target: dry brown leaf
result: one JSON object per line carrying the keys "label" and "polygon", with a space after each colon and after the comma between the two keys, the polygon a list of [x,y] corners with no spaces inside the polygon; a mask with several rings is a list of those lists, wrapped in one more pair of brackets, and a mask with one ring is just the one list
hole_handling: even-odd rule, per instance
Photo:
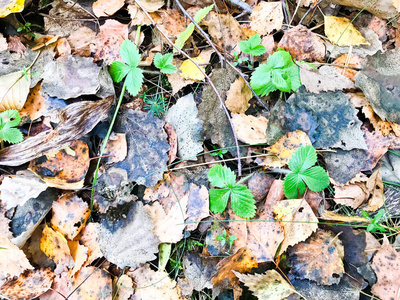
{"label": "dry brown leaf", "polygon": [[9,241],[9,239],[3,236],[0,236],[0,249],[1,247],[0,256],[0,285],[4,283],[5,280],[18,276],[24,271],[28,269],[33,269],[33,268],[26,257],[23,251],[21,250],[15,245]]}
{"label": "dry brown leaf", "polygon": [[242,282],[249,288],[258,299],[264,299],[277,300],[286,299],[292,294],[296,293],[293,287],[275,270],[269,270],[262,274],[246,275],[238,272],[232,271],[239,279]]}
{"label": "dry brown leaf", "polygon": [[59,274],[70,269],[74,267],[74,261],[70,253],[67,241],[64,236],[60,233],[55,231],[46,225],[42,233],[40,245],[41,250],[51,259],[55,262],[57,266],[54,272],[57,274]]}
{"label": "dry brown leaf", "polygon": [[63,234],[66,238],[70,240],[74,239],[85,225],[89,217],[91,212],[89,208],[88,209],[88,204],[75,194],[73,193],[66,193],[60,197],[57,201],[53,202],[52,207],[52,211],[53,215],[51,221],[52,227],[56,230]]}
{"label": "dry brown leaf", "polygon": [[251,115],[239,114],[232,114],[232,121],[238,140],[244,143],[249,144],[266,144],[266,132],[268,121],[264,116],[255,117]]}
{"label": "dry brown leaf", "polygon": [[168,123],[165,123],[164,128],[168,136],[168,142],[170,146],[170,149],[168,153],[169,160],[168,164],[170,164],[177,158],[178,144],[178,137],[176,131],[173,127],[173,126]]}
{"label": "dry brown leaf", "polygon": [[2,295],[8,297],[6,298],[12,300],[29,299],[33,299],[41,295],[50,289],[52,285],[55,274],[49,269],[42,269],[38,270],[28,270],[21,274],[18,278],[9,280],[1,287],[1,291]]}
{"label": "dry brown leaf", "polygon": [[280,160],[283,166],[287,164],[290,158],[294,153],[297,148],[308,145],[312,144],[307,134],[299,130],[294,131],[296,132],[288,132],[273,145],[265,149],[271,154],[277,156]]}
{"label": "dry brown leaf", "polygon": [[392,0],[392,5],[396,8],[397,12],[400,12],[400,0]]}
{"label": "dry brown leaf", "polygon": [[285,237],[281,245],[280,254],[286,251],[288,247],[296,244],[307,239],[318,227],[318,219],[317,219],[308,203],[302,199],[292,199],[290,200],[286,200],[278,201],[276,205],[273,208],[276,219],[282,221]]}
{"label": "dry brown leaf", "polygon": [[[131,17],[131,24],[134,25],[152,25],[152,22],[149,20],[145,14],[137,5],[129,4],[127,8],[129,13]],[[150,12],[149,14],[154,21],[158,24],[162,24],[162,19],[159,14],[154,12]]]}
{"label": "dry brown leaf", "polygon": [[25,51],[26,50],[26,46],[21,42],[22,37],[16,35],[14,36],[9,36],[8,39],[8,50],[15,52],[22,55]]}
{"label": "dry brown leaf", "polygon": [[88,57],[91,56],[92,48],[94,49],[95,47],[94,42],[96,38],[96,32],[89,28],[84,26],[82,26],[77,30],[72,33],[67,39],[70,45],[72,54],[76,54],[84,57]]}
{"label": "dry brown leaf", "polygon": [[41,133],[33,137],[27,138],[21,143],[10,146],[0,150],[0,165],[17,166],[30,161],[45,154],[62,148],[68,145],[90,131],[96,126],[98,122],[105,118],[113,102],[114,97],[112,96],[102,100],[94,101],[81,101],[69,105],[60,112],[58,126],[54,130]]}
{"label": "dry brown leaf", "polygon": [[109,164],[110,164],[122,161],[126,158],[127,154],[127,145],[126,134],[124,133],[114,133],[116,134],[111,134],[111,135],[104,151],[103,157],[108,155],[112,156],[106,159],[108,165]]}
{"label": "dry brown leaf", "polygon": [[27,99],[28,94],[31,81],[31,75],[29,74],[25,76],[21,74],[21,71],[15,72],[0,76],[0,112],[10,109],[14,109],[18,110],[18,111],[22,109]]}
{"label": "dry brown leaf", "polygon": [[165,4],[164,0],[141,0],[140,3],[144,8],[146,11],[151,12],[157,11],[159,9]]}
{"label": "dry brown leaf", "polygon": [[368,203],[364,210],[369,211],[375,211],[382,207],[384,204],[384,189],[383,191],[384,186],[382,180],[381,171],[380,167],[379,169],[375,171],[367,181],[366,183],[366,187],[370,193],[370,198],[368,199]]}
{"label": "dry brown leaf", "polygon": [[87,265],[91,264],[94,260],[103,256],[99,245],[97,241],[98,237],[98,233],[99,223],[94,223],[92,222],[85,226],[86,227],[82,230],[82,234],[80,238],[81,243],[88,249],[88,256],[85,265]]}
{"label": "dry brown leaf", "polygon": [[363,60],[365,60],[356,53],[351,53],[351,55],[349,59],[349,54],[344,54],[335,59],[332,64],[335,65],[342,65],[346,67],[346,68],[336,67],[337,70],[343,75],[349,79],[354,82],[354,76],[359,72],[355,69],[361,69]]}
{"label": "dry brown leaf", "polygon": [[57,41],[55,49],[56,55],[57,57],[65,55],[71,55],[71,47],[69,44],[68,40],[66,38],[62,38]]}
{"label": "dry brown leaf", "polygon": [[52,286],[50,290],[40,296],[40,300],[61,300],[65,299],[64,297],[68,296],[70,292],[71,282],[69,277],[67,273],[65,272],[64,272],[54,277]]}
{"label": "dry brown leaf", "polygon": [[133,281],[128,275],[124,274],[123,275],[119,277],[114,279],[113,287],[114,285],[118,291],[116,297],[113,299],[118,300],[128,300],[135,291],[133,288]]}
{"label": "dry brown leaf", "polygon": [[79,300],[83,299],[88,300],[108,300],[112,299],[112,280],[110,274],[104,270],[97,268],[93,266],[88,266],[81,269],[77,274],[73,282],[73,286],[71,292],[74,291],[74,293],[67,299],[74,300]]}
{"label": "dry brown leaf", "polygon": [[100,27],[100,31],[97,35],[95,41],[97,50],[94,56],[94,61],[103,60],[105,64],[110,64],[116,60],[120,61],[122,60],[119,54],[119,50],[121,45],[124,40],[128,39],[128,24],[123,24],[115,20],[109,19]]}
{"label": "dry brown leaf", "polygon": [[279,30],[281,28],[284,18],[283,14],[282,5],[280,1],[274,2],[266,2],[262,1],[264,2],[259,2],[257,6],[253,8],[253,11],[250,17],[251,21],[251,29],[255,30],[259,35],[266,35],[270,33],[275,30]]}
{"label": "dry brown leaf", "polygon": [[94,14],[98,17],[106,17],[111,16],[121,8],[124,6],[124,0],[116,0],[111,1],[107,0],[98,0],[94,2],[93,2],[92,6]]}
{"label": "dry brown leaf", "polygon": [[365,184],[361,183],[355,183],[353,184],[347,184],[343,186],[338,185],[334,185],[335,195],[334,201],[339,204],[345,205],[351,207],[355,209],[357,208],[368,199],[369,193],[366,189]]}
{"label": "dry brown leaf", "polygon": [[182,299],[181,293],[178,288],[176,282],[169,277],[167,272],[163,271],[154,271],[150,268],[149,264],[146,264],[132,272],[129,272],[128,275],[132,277],[136,284],[135,294],[135,298],[142,299],[162,299],[175,300]]}
{"label": "dry brown leaf", "polygon": [[40,49],[44,50],[46,48],[51,48],[49,49],[53,50],[54,46],[53,44],[57,42],[59,38],[59,35],[43,35],[45,36],[41,36],[35,40],[36,44],[37,45],[31,48],[35,51]]}
{"label": "dry brown leaf", "polygon": [[21,119],[22,118],[27,116],[30,120],[34,120],[42,116],[42,112],[45,110],[44,103],[45,99],[40,92],[41,88],[41,82],[38,82],[35,87],[33,87],[30,91],[28,95],[27,100],[24,105],[20,112]]}
{"label": "dry brown leaf", "polygon": [[71,255],[74,260],[75,264],[73,269],[71,269],[68,273],[70,277],[72,277],[79,271],[86,261],[88,256],[88,248],[83,245],[80,244],[79,241],[68,241],[68,245],[70,249]]}
{"label": "dry brown leaf", "polygon": [[244,81],[240,76],[231,86],[227,93],[227,99],[225,102],[226,107],[229,109],[231,113],[240,113],[244,114],[250,106],[248,102],[252,97],[253,95],[251,91],[247,86]]}
{"label": "dry brown leaf", "polygon": [[375,255],[372,262],[371,266],[375,273],[377,278],[377,282],[373,285],[371,290],[373,294],[379,297],[383,300],[389,300],[398,299],[400,287],[400,283],[399,279],[400,275],[400,255],[390,244],[387,238],[388,237],[384,237],[382,246]]}
{"label": "dry brown leaf", "polygon": [[315,281],[319,284],[327,285],[338,284],[344,273],[344,266],[342,261],[344,254],[344,248],[338,237],[329,232],[321,230],[317,230],[311,237],[304,242],[299,243],[289,250],[288,257],[292,264],[291,273],[299,279],[307,279]]}
{"label": "dry brown leaf", "polygon": [[53,157],[53,154],[42,157],[32,160],[29,165],[29,169],[50,186],[61,189],[70,190],[82,188],[84,184],[85,177],[90,165],[89,149],[86,143],[79,141],[74,141],[66,148],[64,148],[59,151]]}
{"label": "dry brown leaf", "polygon": [[[158,26],[160,30],[168,35],[173,43],[177,36],[186,29],[186,24],[185,19],[181,11],[174,9],[167,9],[167,10],[160,12],[161,18],[159,26]],[[162,34],[159,34],[158,41],[153,43],[156,45],[162,42],[167,43],[167,42]]]}
{"label": "dry brown leaf", "polygon": [[236,271],[242,273],[250,272],[252,268],[257,268],[258,264],[253,255],[249,249],[245,247],[243,247],[234,254],[221,260],[217,265],[218,271],[211,280],[214,285],[222,285],[232,287],[238,287],[239,283],[239,280],[232,271]]}

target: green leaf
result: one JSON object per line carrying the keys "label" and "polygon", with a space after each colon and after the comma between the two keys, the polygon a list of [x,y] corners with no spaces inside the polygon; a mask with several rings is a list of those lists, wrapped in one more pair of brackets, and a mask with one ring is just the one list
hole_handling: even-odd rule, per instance
{"label": "green leaf", "polygon": [[164,55],[161,55],[161,53],[157,53],[154,58],[154,65],[158,68],[159,68],[161,72],[165,74],[169,74],[173,73],[177,71],[177,69],[172,63],[173,59],[173,55],[172,53],[168,53]]}
{"label": "green leaf", "polygon": [[248,39],[249,45],[250,43],[250,48],[253,49],[257,46],[260,45],[261,41],[261,38],[259,34],[256,34],[252,36]]}
{"label": "green leaf", "polygon": [[237,215],[242,218],[250,218],[255,216],[256,210],[255,202],[254,197],[251,192],[247,187],[240,185],[235,185],[231,190],[231,205],[233,212]]}
{"label": "green leaf", "polygon": [[132,41],[128,40],[124,40],[121,45],[119,52],[121,57],[125,63],[129,65],[131,68],[135,68],[139,65],[141,58],[141,54],[140,56],[139,51],[136,46]]}
{"label": "green leaf", "polygon": [[9,128],[14,127],[19,125],[21,121],[21,118],[18,110],[14,109],[10,110],[3,111],[0,115],[1,120],[2,118],[2,123],[1,121],[2,126],[0,128]]}
{"label": "green leaf", "polygon": [[314,165],[317,161],[317,155],[315,150],[313,146],[312,145],[309,145],[298,148],[295,152],[291,157],[288,164],[290,169],[294,172],[297,173],[301,173],[303,172]]}
{"label": "green leaf", "polygon": [[208,178],[211,184],[216,187],[223,188],[229,188],[235,185],[236,180],[236,176],[233,171],[228,168],[221,165],[215,165],[209,170],[208,174]]}
{"label": "green leaf", "polygon": [[114,61],[110,66],[109,72],[113,80],[118,83],[126,76],[131,69],[129,66],[119,61]]}
{"label": "green leaf", "polygon": [[251,54],[254,56],[256,56],[264,54],[266,52],[266,48],[262,45],[258,45],[254,47],[253,47],[251,51]]}
{"label": "green leaf", "polygon": [[260,45],[261,41],[261,37],[257,34],[255,34],[248,39],[248,41],[242,41],[239,43],[239,47],[243,53],[250,54],[254,56],[260,55],[266,52],[266,48],[262,45]]}
{"label": "green leaf", "polygon": [[4,129],[0,130],[0,140],[6,141],[7,142],[13,144],[19,143],[23,141],[23,135],[21,131],[19,129],[15,128],[2,128]]}
{"label": "green leaf", "polygon": [[301,85],[300,72],[299,68],[297,65],[293,64],[294,65],[288,68],[287,68],[286,72],[291,84],[291,90],[293,91],[297,91],[302,84]]}
{"label": "green leaf", "polygon": [[306,186],[300,175],[296,173],[290,172],[292,173],[287,174],[284,181],[283,186],[284,193],[287,199],[296,199],[302,196],[306,190]]}
{"label": "green leaf", "polygon": [[222,213],[225,209],[227,205],[231,191],[228,187],[224,189],[211,189],[209,190],[210,204],[210,210],[214,213]]}
{"label": "green leaf", "polygon": [[325,171],[322,167],[318,166],[315,166],[301,173],[301,177],[311,191],[315,192],[319,192],[323,190],[329,185],[330,181]]}
{"label": "green leaf", "polygon": [[375,221],[380,221],[384,215],[385,213],[385,209],[380,209],[377,213],[374,218]]}
{"label": "green leaf", "polygon": [[290,80],[288,80],[287,76],[285,71],[279,69],[275,69],[271,71],[272,84],[276,86],[276,88],[282,91],[286,92],[290,92],[291,90]]}
{"label": "green leaf", "polygon": [[[184,45],[187,40],[191,35],[193,32],[195,27],[193,23],[190,23],[185,30],[178,35],[174,45],[181,49],[182,49]],[[214,4],[211,5],[200,10],[195,14],[194,20],[198,23],[211,11],[214,6]],[[174,48],[173,53],[179,52]]]}
{"label": "green leaf", "polygon": [[142,70],[138,68],[135,68],[130,70],[126,77],[125,81],[127,88],[128,91],[131,96],[136,96],[139,92],[143,82],[143,75]]}

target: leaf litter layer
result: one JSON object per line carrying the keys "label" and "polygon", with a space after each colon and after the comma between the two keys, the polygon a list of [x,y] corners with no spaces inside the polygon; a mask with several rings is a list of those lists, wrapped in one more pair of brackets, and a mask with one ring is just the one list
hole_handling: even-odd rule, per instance
{"label": "leaf litter layer", "polygon": [[6,0],[0,6],[0,49],[0,163],[1,167],[0,190],[0,260],[1,270],[0,295],[9,299],[29,298],[54,299],[61,295],[74,299],[156,299],[200,298],[204,292],[210,297],[281,299],[288,297],[311,299],[359,299],[362,292],[388,300],[396,296],[400,259],[395,250],[399,245],[398,208],[395,188],[400,182],[396,177],[399,161],[393,158],[400,145],[398,94],[398,29],[390,23],[400,11],[397,1],[386,0],[367,6],[367,2],[345,0],[246,3],[235,1],[217,2],[211,5],[206,1],[104,1],[75,3],[56,0],[45,6],[39,1],[26,2]]}

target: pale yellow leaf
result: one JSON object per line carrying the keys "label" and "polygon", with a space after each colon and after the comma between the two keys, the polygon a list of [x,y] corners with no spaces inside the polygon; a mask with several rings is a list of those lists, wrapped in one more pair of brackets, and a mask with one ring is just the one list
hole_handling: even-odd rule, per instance
{"label": "pale yellow leaf", "polygon": [[[185,79],[196,80],[194,81],[199,81],[204,79],[204,75],[203,74],[200,70],[193,62],[188,59],[187,58],[182,64],[179,69],[179,75]],[[199,64],[203,64],[207,61],[203,58],[199,57],[192,58],[192,60]],[[205,71],[204,66],[200,66],[204,73]]]}
{"label": "pale yellow leaf", "polygon": [[268,121],[264,116],[255,117],[250,115],[240,114],[232,114],[232,121],[238,140],[244,143],[249,144],[261,144],[266,143],[266,132]]}
{"label": "pale yellow leaf", "polygon": [[283,13],[282,6],[281,2],[267,2],[262,1],[258,5],[254,7],[253,11],[250,17],[251,21],[251,29],[256,31],[260,35],[266,35],[270,33],[274,30],[279,30],[282,26],[284,18]]}
{"label": "pale yellow leaf", "polygon": [[4,18],[5,17],[11,13],[14,13],[23,11],[24,7],[24,0],[0,0],[0,18]]}
{"label": "pale yellow leaf", "polygon": [[326,16],[324,17],[325,33],[327,37],[331,43],[340,46],[351,46],[366,45],[370,45],[370,43],[366,41],[359,31],[356,29],[349,19],[342,17]]}
{"label": "pale yellow leaf", "polygon": [[21,110],[25,104],[29,91],[31,79],[30,75],[27,75],[28,81],[25,76],[21,74],[22,70],[8,74],[4,75],[0,77],[0,112],[10,109],[14,109]]}

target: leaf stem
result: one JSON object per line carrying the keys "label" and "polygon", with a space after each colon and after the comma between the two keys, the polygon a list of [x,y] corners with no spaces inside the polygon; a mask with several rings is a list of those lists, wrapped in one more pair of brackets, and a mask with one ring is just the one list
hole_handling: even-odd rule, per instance
{"label": "leaf stem", "polygon": [[100,167],[101,159],[104,152],[110,136],[112,132],[113,126],[115,122],[118,112],[122,102],[123,97],[127,88],[126,81],[124,81],[124,82],[116,108],[107,133],[103,141],[103,143],[100,152],[98,161],[94,175],[92,186],[91,194],[90,209],[93,210],[94,198],[94,189],[97,183],[99,167]]}

